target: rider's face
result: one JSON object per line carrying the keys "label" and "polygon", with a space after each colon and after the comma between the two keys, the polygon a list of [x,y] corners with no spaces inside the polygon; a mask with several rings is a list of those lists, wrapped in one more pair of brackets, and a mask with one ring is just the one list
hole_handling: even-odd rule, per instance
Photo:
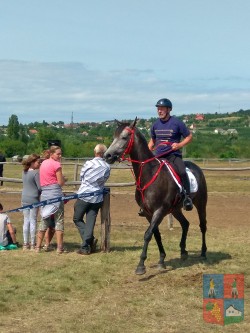
{"label": "rider's face", "polygon": [[167,120],[169,118],[170,114],[171,108],[161,106],[157,107],[157,109],[159,118],[163,120]]}

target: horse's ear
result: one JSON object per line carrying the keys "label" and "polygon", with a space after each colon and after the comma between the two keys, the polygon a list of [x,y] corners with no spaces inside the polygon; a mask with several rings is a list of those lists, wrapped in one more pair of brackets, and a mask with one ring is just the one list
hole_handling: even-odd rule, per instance
{"label": "horse's ear", "polygon": [[135,127],[138,120],[137,116],[134,121],[131,123],[130,128],[134,128]]}
{"label": "horse's ear", "polygon": [[115,121],[118,126],[122,124],[122,122],[121,122],[116,119],[115,120]]}

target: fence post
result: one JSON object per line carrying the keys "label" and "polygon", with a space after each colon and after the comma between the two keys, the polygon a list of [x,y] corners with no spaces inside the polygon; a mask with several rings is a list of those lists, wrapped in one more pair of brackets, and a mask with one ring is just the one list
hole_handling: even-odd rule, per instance
{"label": "fence post", "polygon": [[[74,181],[77,181],[78,179],[78,163],[74,164]],[[76,184],[75,186],[75,190],[77,188]]]}
{"label": "fence post", "polygon": [[104,188],[109,192],[104,194],[104,199],[103,204],[101,208],[101,251],[108,252],[110,251],[110,235],[111,227],[110,208],[110,188]]}

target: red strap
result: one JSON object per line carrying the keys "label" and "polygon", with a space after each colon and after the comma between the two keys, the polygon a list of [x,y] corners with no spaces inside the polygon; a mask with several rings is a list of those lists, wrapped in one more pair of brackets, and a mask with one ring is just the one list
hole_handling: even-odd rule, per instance
{"label": "red strap", "polygon": [[155,151],[159,146],[166,145],[170,145],[170,146],[174,143],[172,142],[166,141],[162,141],[155,147],[154,148]]}
{"label": "red strap", "polygon": [[[129,127],[126,128],[131,134],[130,140],[120,160],[122,161],[127,160],[127,161],[140,164],[140,170],[138,179],[137,181],[133,170],[132,172],[136,181],[136,186],[137,190],[141,193],[143,203],[144,201],[144,191],[155,181],[159,174],[164,164],[167,163],[169,166],[171,170],[177,179],[179,179],[179,177],[175,171],[170,164],[165,161],[159,161],[158,158],[167,154],[168,154],[174,150],[170,149],[169,151],[154,157],[148,159],[142,162],[141,161],[133,160],[130,158],[125,158],[125,155],[131,154],[130,153],[134,143],[134,128],[132,129]],[[158,169],[150,181],[142,188],[140,187],[142,171],[143,166],[147,163],[154,160],[158,160],[160,165]],[[167,145],[171,145],[173,144],[167,141],[162,141],[161,145],[165,144]],[[145,206],[147,211],[149,212],[149,211],[144,203]]]}
{"label": "red strap", "polygon": [[177,179],[178,183],[182,184],[181,183],[181,180],[179,175],[173,167],[168,161],[164,161],[167,165],[173,174],[176,179]]}

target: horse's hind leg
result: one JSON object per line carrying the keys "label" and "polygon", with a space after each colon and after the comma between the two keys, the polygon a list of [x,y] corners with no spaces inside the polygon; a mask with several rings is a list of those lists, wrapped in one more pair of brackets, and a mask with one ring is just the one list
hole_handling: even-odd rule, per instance
{"label": "horse's hind leg", "polygon": [[182,235],[180,243],[181,253],[181,257],[182,259],[186,259],[188,255],[188,251],[186,251],[186,241],[189,227],[189,223],[188,221],[182,213],[180,209],[178,210],[176,210],[172,213],[174,217],[178,220],[182,228]]}
{"label": "horse's hind leg", "polygon": [[160,232],[158,226],[154,231],[154,236],[157,243],[160,255],[160,258],[158,264],[158,268],[161,269],[165,269],[166,267],[164,261],[166,254],[163,246]]}
{"label": "horse's hind leg", "polygon": [[199,182],[199,189],[195,196],[194,200],[193,202],[196,207],[198,213],[199,219],[199,225],[202,235],[202,239],[201,256],[202,258],[206,258],[206,253],[207,249],[206,244],[206,239],[207,223],[206,216],[207,196],[207,188],[206,181],[204,175],[200,169]]}
{"label": "horse's hind leg", "polygon": [[202,235],[202,241],[201,256],[202,258],[206,258],[206,250],[207,252],[206,239],[207,224],[206,215],[206,207],[204,206],[201,207],[197,206],[197,210],[199,217],[200,224],[199,225]]}

